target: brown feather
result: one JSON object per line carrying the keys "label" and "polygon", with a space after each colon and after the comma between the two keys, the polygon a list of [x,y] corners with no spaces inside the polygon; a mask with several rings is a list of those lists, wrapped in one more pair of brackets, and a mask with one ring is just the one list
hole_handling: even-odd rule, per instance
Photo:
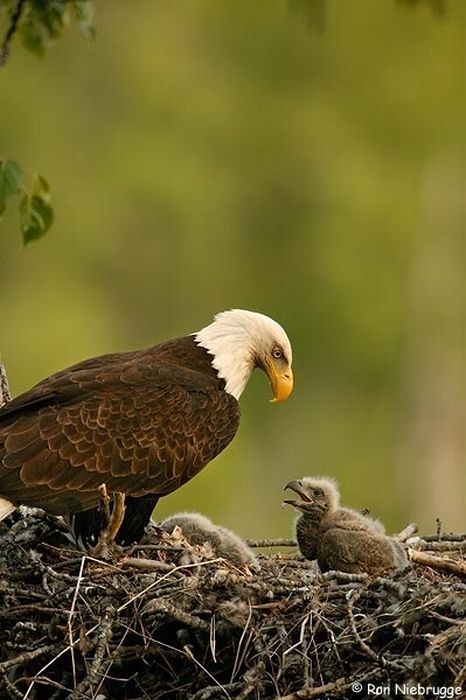
{"label": "brown feather", "polygon": [[52,514],[75,512],[98,505],[98,486],[105,481],[109,492],[118,491],[135,496],[147,494],[163,495],[172,491],[193,476],[225,447],[235,435],[239,419],[239,408],[236,400],[221,389],[209,355],[188,337],[144,351],[94,358],[51,376],[11,402],[6,409],[0,410],[0,494],[18,503],[41,505]]}

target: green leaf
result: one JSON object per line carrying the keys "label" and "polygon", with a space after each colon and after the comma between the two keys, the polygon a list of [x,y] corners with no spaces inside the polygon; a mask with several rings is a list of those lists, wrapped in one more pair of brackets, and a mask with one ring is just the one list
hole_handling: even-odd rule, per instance
{"label": "green leaf", "polygon": [[39,57],[44,56],[46,50],[52,46],[56,39],[60,37],[68,22],[68,14],[67,3],[62,0],[31,0],[26,6],[25,12],[20,25],[20,32],[22,40],[27,49]]}
{"label": "green leaf", "polygon": [[94,13],[94,0],[72,0],[71,5],[71,12],[82,34],[90,41],[95,40]]}
{"label": "green leaf", "polygon": [[48,45],[46,37],[42,27],[35,19],[32,15],[28,15],[23,21],[20,27],[20,35],[24,46],[38,58],[42,58],[45,54]]}
{"label": "green leaf", "polygon": [[47,204],[50,200],[50,188],[49,184],[45,178],[38,173],[33,174],[32,187],[32,194],[42,198]]}
{"label": "green leaf", "polygon": [[49,229],[53,222],[53,210],[49,203],[39,196],[35,195],[30,196],[26,195],[21,200],[19,207],[20,217],[20,223],[24,245],[43,236]]}
{"label": "green leaf", "polygon": [[7,160],[0,166],[0,203],[5,204],[7,199],[18,191],[22,183],[23,175],[21,167],[16,161],[11,160]]}
{"label": "green leaf", "polygon": [[0,159],[0,220],[7,206],[7,200],[13,195],[22,194],[19,204],[20,222],[20,227],[25,245],[31,241],[39,238],[47,232],[53,223],[54,212],[50,202],[50,187],[46,179],[40,173],[35,173],[29,178],[30,184],[24,182],[23,168],[15,160],[6,160]]}

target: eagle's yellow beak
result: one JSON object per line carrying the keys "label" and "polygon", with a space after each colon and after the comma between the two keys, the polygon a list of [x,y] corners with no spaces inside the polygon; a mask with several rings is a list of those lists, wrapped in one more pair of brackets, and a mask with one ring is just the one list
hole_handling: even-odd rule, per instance
{"label": "eagle's yellow beak", "polygon": [[294,383],[292,369],[288,368],[284,371],[278,368],[271,362],[267,367],[267,371],[274,397],[271,401],[273,403],[281,402],[286,400],[292,392]]}

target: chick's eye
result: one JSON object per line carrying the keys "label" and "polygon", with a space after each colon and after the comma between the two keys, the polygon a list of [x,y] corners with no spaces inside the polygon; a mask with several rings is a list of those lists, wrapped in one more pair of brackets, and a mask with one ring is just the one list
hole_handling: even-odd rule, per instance
{"label": "chick's eye", "polygon": [[272,354],[275,359],[279,359],[283,358],[283,351],[279,348],[275,348],[272,353]]}
{"label": "chick's eye", "polygon": [[316,496],[320,496],[322,492],[321,491],[320,489],[314,489],[313,491],[313,495]]}

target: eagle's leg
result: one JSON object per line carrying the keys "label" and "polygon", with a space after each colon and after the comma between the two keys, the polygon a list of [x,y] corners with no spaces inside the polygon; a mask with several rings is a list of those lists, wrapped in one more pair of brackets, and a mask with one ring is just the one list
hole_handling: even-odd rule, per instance
{"label": "eagle's leg", "polygon": [[103,531],[110,541],[114,541],[123,521],[125,512],[125,494],[120,492],[115,492],[113,495],[113,504],[111,516],[107,528]]}
{"label": "eagle's leg", "polygon": [[115,542],[115,538],[123,522],[125,511],[125,494],[118,492],[113,492],[113,505],[111,515],[109,515],[109,498],[104,484],[99,489],[101,495],[102,507],[107,521],[105,527],[101,530],[97,544],[92,551],[93,555],[109,556],[117,550],[121,550]]}
{"label": "eagle's leg", "polygon": [[[124,518],[115,538],[117,544],[126,547],[130,546],[140,541],[144,534],[147,525],[156,506],[159,496],[149,494],[139,497],[126,496]],[[108,527],[110,516],[110,510],[107,518],[105,512],[106,508],[102,493],[100,506],[75,513],[68,518],[70,528],[76,542],[81,549],[90,550],[95,547],[100,537],[100,533]]]}
{"label": "eagle's leg", "polygon": [[109,495],[107,491],[106,484],[102,483],[99,487],[100,503],[100,507],[102,511],[105,523],[105,527],[108,527],[111,517],[110,504],[111,500]]}
{"label": "eagle's leg", "polygon": [[147,495],[138,497],[127,496],[125,502],[125,515],[121,526],[115,538],[117,543],[123,546],[127,547],[139,542],[144,535],[146,527],[151,520],[151,517],[159,499],[158,495],[148,494]]}

